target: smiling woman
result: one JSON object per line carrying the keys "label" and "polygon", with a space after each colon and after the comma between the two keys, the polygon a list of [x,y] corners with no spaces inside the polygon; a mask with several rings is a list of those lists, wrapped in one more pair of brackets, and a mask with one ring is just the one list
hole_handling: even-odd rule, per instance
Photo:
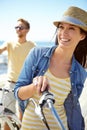
{"label": "smiling woman", "polygon": [[[63,18],[58,20],[53,24],[57,27],[56,40],[55,39],[56,46],[48,47],[36,47],[32,49],[28,55],[15,86],[14,93],[14,94],[16,98],[19,102],[22,112],[24,112],[22,121],[22,125],[21,130],[40,130],[45,129],[45,127],[42,123],[42,122],[39,118],[35,113],[35,111],[32,102],[27,102],[28,99],[33,98],[35,99],[37,103],[39,103],[39,99],[44,91],[48,90],[49,91],[53,94],[55,98],[55,102],[54,106],[56,109],[63,124],[65,129],[68,130],[84,130],[85,128],[85,124],[83,115],[81,110],[81,106],[79,100],[80,94],[81,96],[82,90],[86,87],[87,77],[87,73],[85,69],[86,60],[87,54],[87,12],[79,7],[72,6],[67,9],[62,17]],[[50,129],[54,130],[61,130],[59,123],[57,126],[56,122],[53,117],[48,108],[44,108],[44,113],[47,119]],[[33,83],[34,79],[37,80],[37,83]]]}

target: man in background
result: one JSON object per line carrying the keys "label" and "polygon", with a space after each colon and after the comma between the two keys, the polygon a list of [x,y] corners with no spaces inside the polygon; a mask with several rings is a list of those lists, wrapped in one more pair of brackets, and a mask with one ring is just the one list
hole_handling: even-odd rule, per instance
{"label": "man in background", "polygon": [[[6,50],[7,50],[8,54],[8,66],[7,81],[5,85],[5,88],[10,89],[14,89],[15,84],[17,80],[22,67],[25,59],[27,55],[31,49],[31,47],[32,49],[35,45],[36,44],[30,41],[27,41],[26,37],[28,32],[29,32],[30,28],[30,26],[29,22],[24,19],[18,19],[17,21],[17,25],[15,27],[16,33],[18,38],[16,42],[15,41],[9,42],[4,43],[1,47],[0,45],[0,54]],[[9,94],[7,95],[11,101],[7,102],[9,101],[6,101],[7,98],[5,98],[5,107],[6,106],[15,113],[16,113],[16,101],[14,97],[14,93],[11,93],[9,96]],[[9,126],[6,124],[5,123],[4,130],[10,130]],[[22,114],[19,110],[19,114],[18,116],[21,121],[22,118]],[[8,106],[8,103],[11,102],[13,102],[9,104],[11,105]]]}

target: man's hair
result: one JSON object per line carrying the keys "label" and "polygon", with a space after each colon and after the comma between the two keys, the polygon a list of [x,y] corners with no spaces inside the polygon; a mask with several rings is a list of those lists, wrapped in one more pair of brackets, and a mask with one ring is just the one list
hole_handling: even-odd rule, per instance
{"label": "man's hair", "polygon": [[22,18],[21,18],[16,21],[20,21],[24,23],[28,30],[29,28],[30,30],[30,23],[26,20]]}

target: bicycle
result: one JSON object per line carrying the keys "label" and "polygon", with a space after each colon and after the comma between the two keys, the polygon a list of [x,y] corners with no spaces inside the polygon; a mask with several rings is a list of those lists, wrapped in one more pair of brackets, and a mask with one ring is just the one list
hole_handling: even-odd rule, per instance
{"label": "bicycle", "polygon": [[[30,98],[29,101],[32,101],[35,106],[35,112],[43,122],[45,125],[47,129],[48,130],[50,130],[50,128],[48,124],[44,114],[43,111],[44,107],[48,107],[53,115],[55,119],[55,120],[58,124],[60,126],[61,130],[65,130],[65,128],[57,112],[56,111],[56,110],[53,105],[55,102],[54,95],[51,93],[47,91],[43,92],[43,93],[39,101],[39,104],[37,104],[33,98]],[[14,113],[3,105],[3,100],[4,92],[12,92],[13,90],[4,89],[0,88],[0,91],[2,91],[2,96],[0,104],[0,117],[4,122],[4,123],[6,122],[9,126],[11,130],[18,130],[21,128],[18,126],[21,126],[21,122]]]}
{"label": "bicycle", "polygon": [[3,123],[0,124],[1,129],[3,127],[2,124],[4,125],[4,123],[7,123],[10,129],[13,130],[19,130],[21,125],[21,122],[18,118],[14,112],[11,112],[13,111],[7,108],[9,106],[10,103],[11,105],[11,101],[8,105],[8,106],[5,106],[3,102],[3,101],[5,94],[6,93],[10,93],[14,91],[15,90],[4,89],[6,88],[0,88],[0,90],[2,93],[0,103],[0,119],[1,119]]}
{"label": "bicycle", "polygon": [[55,103],[54,95],[51,93],[47,91],[46,91],[44,92],[43,92],[42,96],[39,101],[39,104],[37,104],[33,98],[30,98],[29,101],[32,101],[35,107],[35,112],[43,122],[45,125],[47,129],[48,130],[50,130],[50,128],[48,124],[44,114],[43,111],[44,107],[48,107],[53,115],[55,119],[56,123],[57,121],[58,126],[60,126],[61,130],[66,130],[56,110],[57,109],[55,109],[53,104]]}

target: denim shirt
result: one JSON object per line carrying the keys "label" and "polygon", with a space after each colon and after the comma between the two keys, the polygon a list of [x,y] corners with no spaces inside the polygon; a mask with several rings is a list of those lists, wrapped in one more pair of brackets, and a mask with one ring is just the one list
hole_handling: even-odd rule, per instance
{"label": "denim shirt", "polygon": [[[84,130],[84,120],[81,113],[81,109],[80,105],[79,100],[78,100],[84,86],[85,81],[87,77],[87,73],[83,67],[79,64],[73,56],[71,69],[70,72],[71,90],[71,91],[65,101],[64,104],[66,112],[68,125],[70,130]],[[36,76],[40,76],[44,75],[44,74],[47,70],[49,66],[50,60],[51,57],[56,47],[57,46],[52,46],[54,47],[36,47],[31,50],[28,55],[26,59],[21,72],[17,82],[14,90],[14,94],[16,98],[19,102],[21,108],[23,112],[25,108],[28,100],[29,99],[25,100],[21,100],[18,96],[18,91],[21,85],[22,86],[23,86],[31,84],[34,77]]]}

